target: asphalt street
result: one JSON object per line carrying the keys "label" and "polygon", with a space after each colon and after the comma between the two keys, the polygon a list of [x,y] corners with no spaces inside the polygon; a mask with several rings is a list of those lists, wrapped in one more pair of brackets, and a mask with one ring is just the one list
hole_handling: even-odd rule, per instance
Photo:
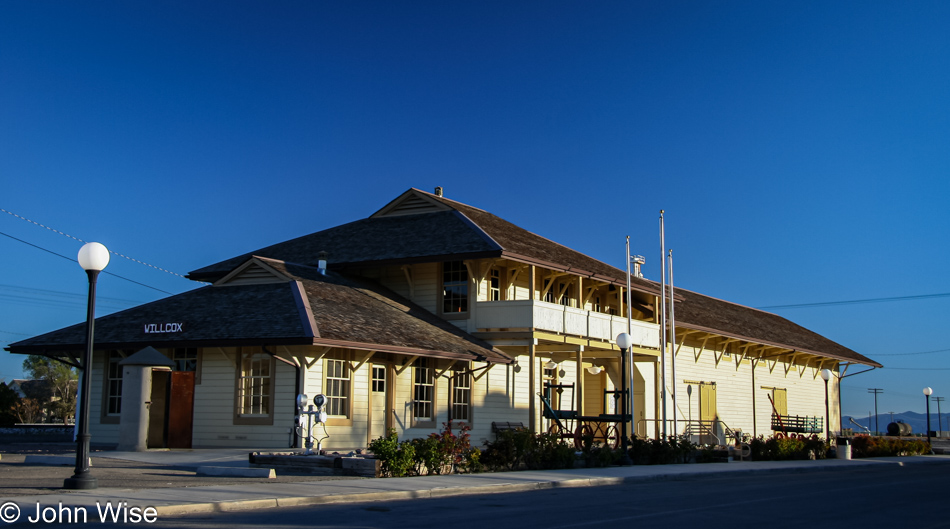
{"label": "asphalt street", "polygon": [[[258,527],[297,529],[352,528],[427,528],[478,529],[530,528],[561,529],[591,527],[752,527],[799,528],[805,526],[903,527],[924,528],[950,527],[950,505],[946,501],[946,480],[950,465],[946,461],[923,464],[868,466],[830,469],[817,472],[780,472],[741,474],[714,474],[600,487],[561,488],[515,493],[501,493],[400,501],[366,502],[173,517],[165,516],[147,526],[166,528],[197,527],[231,529]],[[83,527],[111,527],[124,524],[100,524],[91,519]],[[77,524],[37,524],[47,527],[73,527]]]}

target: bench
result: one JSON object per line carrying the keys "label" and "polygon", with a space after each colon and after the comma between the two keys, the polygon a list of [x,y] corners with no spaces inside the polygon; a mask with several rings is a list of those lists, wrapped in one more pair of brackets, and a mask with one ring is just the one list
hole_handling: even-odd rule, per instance
{"label": "bench", "polygon": [[492,432],[496,434],[503,431],[512,431],[526,428],[522,422],[492,422]]}

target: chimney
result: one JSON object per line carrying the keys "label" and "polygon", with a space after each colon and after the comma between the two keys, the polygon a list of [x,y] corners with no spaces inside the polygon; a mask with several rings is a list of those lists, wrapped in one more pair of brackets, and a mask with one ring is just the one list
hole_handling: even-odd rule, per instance
{"label": "chimney", "polygon": [[318,253],[318,270],[321,275],[326,275],[327,263],[328,254],[325,250]]}
{"label": "chimney", "polygon": [[631,262],[633,265],[633,269],[632,273],[633,277],[639,278],[643,278],[643,275],[641,271],[641,267],[645,262],[645,258],[640,255],[636,255],[631,257]]}
{"label": "chimney", "polygon": [[444,196],[443,195],[443,188],[440,186],[436,187],[435,188],[435,193],[434,191],[435,196],[440,197]]}

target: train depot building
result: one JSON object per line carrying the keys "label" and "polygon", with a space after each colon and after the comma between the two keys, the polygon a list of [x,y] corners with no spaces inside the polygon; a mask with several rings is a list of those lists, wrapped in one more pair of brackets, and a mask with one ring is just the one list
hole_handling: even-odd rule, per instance
{"label": "train depot building", "polygon": [[[538,431],[559,428],[567,438],[584,422],[599,428],[596,417],[619,414],[616,389],[621,386],[620,350],[614,341],[631,319],[633,411],[627,431],[646,438],[666,433],[688,434],[696,442],[724,444],[744,435],[769,435],[782,429],[817,434],[840,429],[838,379],[852,366],[881,367],[877,362],[779,316],[682,289],[675,289],[675,339],[660,351],[659,284],[632,273],[628,305],[626,272],[523,229],[488,212],[435,194],[411,188],[369,217],[267,247],[192,271],[187,277],[210,285],[96,319],[91,392],[90,431],[94,445],[121,446],[122,420],[147,422],[147,448],[299,448],[304,442],[295,430],[296,394],[327,396],[324,449],[358,449],[393,428],[401,439],[426,436],[450,421],[469,425],[474,446],[494,437],[493,424],[520,424]],[[85,348],[85,323],[10,344],[12,353],[46,355],[75,363]],[[129,406],[142,406],[142,397],[148,401],[146,416],[130,420]],[[825,416],[825,387],[830,394],[830,418]],[[834,373],[827,384],[819,374],[824,368]],[[147,376],[129,378],[141,364]],[[611,440],[616,436],[602,427],[598,434]]]}

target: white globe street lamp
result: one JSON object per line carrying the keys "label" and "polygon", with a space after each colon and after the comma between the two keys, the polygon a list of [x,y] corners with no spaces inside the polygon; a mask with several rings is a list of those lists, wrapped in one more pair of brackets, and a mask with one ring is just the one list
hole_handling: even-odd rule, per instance
{"label": "white globe street lamp", "polygon": [[829,404],[828,383],[831,378],[833,374],[829,369],[822,369],[820,373],[821,377],[825,383],[825,407],[826,415],[825,419],[826,425],[826,441],[830,443],[830,421]]}
{"label": "white globe street lamp", "polygon": [[78,429],[75,474],[64,481],[64,488],[71,489],[98,489],[97,479],[90,475],[89,460],[89,448],[90,444],[89,423],[90,396],[95,308],[95,297],[97,278],[100,272],[108,265],[110,258],[109,252],[105,246],[96,242],[84,244],[78,254],[78,261],[81,267],[86,271],[89,285],[87,306],[86,337],[86,346],[82,359],[81,367],[82,373],[79,417],[77,417]]}
{"label": "white globe street lamp", "polygon": [[[926,413],[927,419],[926,423],[928,444],[929,446],[931,442],[931,427],[930,420],[929,401],[933,391],[931,387],[926,387],[922,389],[925,396],[926,404]],[[929,453],[933,454],[932,445]]]}
{"label": "white globe street lamp", "polygon": [[626,426],[628,418],[627,413],[627,404],[628,400],[627,385],[627,354],[633,343],[631,336],[626,333],[621,333],[616,337],[616,342],[621,351],[621,403],[621,446],[622,455],[621,460],[621,465],[631,465],[632,461],[629,456]]}

